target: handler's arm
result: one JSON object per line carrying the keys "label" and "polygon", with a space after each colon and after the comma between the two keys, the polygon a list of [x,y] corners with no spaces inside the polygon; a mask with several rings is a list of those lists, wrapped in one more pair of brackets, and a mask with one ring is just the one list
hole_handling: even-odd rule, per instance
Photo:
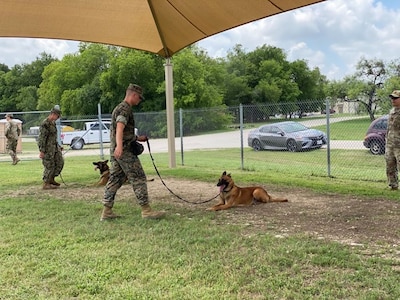
{"label": "handler's arm", "polygon": [[123,152],[123,133],[125,126],[125,124],[121,122],[117,122],[116,131],[116,147],[114,151],[114,157],[116,158],[120,158]]}
{"label": "handler's arm", "polygon": [[39,131],[38,144],[39,152],[39,156],[42,160],[44,157],[46,152],[48,135],[49,135],[48,127],[43,124],[42,124]]}

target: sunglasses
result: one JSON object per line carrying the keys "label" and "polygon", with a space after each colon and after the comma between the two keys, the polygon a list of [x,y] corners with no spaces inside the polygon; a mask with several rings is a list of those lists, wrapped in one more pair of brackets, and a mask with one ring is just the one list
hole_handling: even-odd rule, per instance
{"label": "sunglasses", "polygon": [[396,100],[400,98],[400,97],[391,97],[392,100]]}

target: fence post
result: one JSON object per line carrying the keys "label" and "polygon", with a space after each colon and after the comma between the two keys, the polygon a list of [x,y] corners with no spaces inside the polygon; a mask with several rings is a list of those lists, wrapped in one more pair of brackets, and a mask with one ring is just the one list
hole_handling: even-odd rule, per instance
{"label": "fence post", "polygon": [[325,109],[326,115],[326,119],[327,137],[327,169],[328,177],[331,177],[331,162],[330,143],[330,102],[327,98],[326,101],[326,105]]}
{"label": "fence post", "polygon": [[240,132],[241,150],[241,170],[245,169],[244,168],[244,157],[243,140],[243,106],[240,102],[239,110],[240,120]]}
{"label": "fence post", "polygon": [[183,167],[184,163],[184,159],[183,144],[183,110],[181,107],[179,110],[179,118],[180,130],[180,134],[181,152],[181,164]]}
{"label": "fence post", "polygon": [[171,59],[167,57],[165,65],[165,75],[166,97],[166,102],[167,124],[168,147],[169,159],[169,168],[176,168],[175,145],[175,134],[174,111],[173,85],[172,66]]}
{"label": "fence post", "polygon": [[98,105],[98,113],[99,131],[100,149],[100,156],[103,161],[104,159],[104,154],[103,139],[102,134],[103,128],[103,124],[101,116],[101,106],[99,102]]}
{"label": "fence post", "polygon": [[[61,133],[62,130],[61,125],[61,121],[59,117],[55,122],[56,123],[57,133],[57,142],[62,148]],[[60,110],[60,106],[59,105],[55,105],[54,108]]]}

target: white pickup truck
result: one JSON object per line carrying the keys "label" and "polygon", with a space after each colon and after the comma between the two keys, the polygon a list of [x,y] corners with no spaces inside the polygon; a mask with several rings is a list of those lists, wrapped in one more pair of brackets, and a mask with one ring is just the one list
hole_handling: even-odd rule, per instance
{"label": "white pickup truck", "polygon": [[102,142],[106,143],[110,143],[110,127],[111,121],[103,121],[101,126],[99,122],[85,122],[85,130],[67,131],[61,133],[61,141],[63,145],[70,145],[71,148],[75,150],[79,150],[83,148],[85,144],[93,144],[100,143],[100,133],[101,135]]}

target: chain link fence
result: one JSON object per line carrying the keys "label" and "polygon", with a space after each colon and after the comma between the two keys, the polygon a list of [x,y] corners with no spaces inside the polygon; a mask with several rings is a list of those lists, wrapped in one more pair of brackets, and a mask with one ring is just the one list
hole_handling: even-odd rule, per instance
{"label": "chain link fence", "polygon": [[[322,176],[360,180],[382,181],[386,180],[383,155],[372,155],[363,144],[364,136],[371,122],[369,116],[357,102],[337,102],[321,100],[297,103],[256,104],[231,107],[224,107],[184,110],[175,110],[175,148],[182,158],[185,151],[196,149],[206,149],[233,148],[238,149],[238,167],[254,170],[261,164],[267,165],[273,171],[283,175],[296,173],[300,176]],[[284,121],[293,121],[324,132],[326,136],[326,143],[315,149],[299,149],[295,152],[285,150],[270,150],[254,151],[247,141],[250,131],[264,125]],[[166,112],[149,112],[147,113],[135,113],[136,126],[139,134],[149,135],[153,152],[167,152],[167,119]],[[34,142],[38,134],[39,125],[48,115],[49,111],[14,113],[14,118],[19,119],[23,122],[23,142]],[[99,115],[81,116],[67,116],[63,115],[60,121],[60,131],[84,130],[85,122],[102,121],[110,120],[111,114],[102,114],[99,108]],[[69,145],[65,145],[64,149],[85,155],[89,149],[101,158],[109,155],[108,144],[97,144],[85,145],[83,150],[70,150]],[[368,165],[370,171],[366,172],[360,166]],[[7,155],[0,154],[0,159],[5,160]],[[27,152],[22,144],[22,153]],[[376,118],[385,112],[378,112]],[[4,117],[6,113],[0,114],[0,118]],[[191,164],[186,159],[184,164]]]}

